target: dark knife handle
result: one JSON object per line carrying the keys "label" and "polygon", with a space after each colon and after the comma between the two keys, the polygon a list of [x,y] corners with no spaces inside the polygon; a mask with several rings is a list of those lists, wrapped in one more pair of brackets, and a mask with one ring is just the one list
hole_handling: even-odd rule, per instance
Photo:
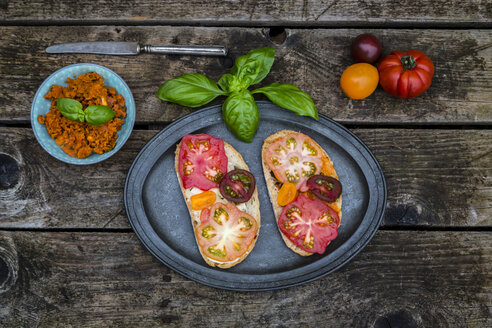
{"label": "dark knife handle", "polygon": [[140,47],[140,51],[147,53],[167,54],[190,55],[217,56],[226,56],[228,51],[226,47],[222,46],[158,46],[144,45]]}

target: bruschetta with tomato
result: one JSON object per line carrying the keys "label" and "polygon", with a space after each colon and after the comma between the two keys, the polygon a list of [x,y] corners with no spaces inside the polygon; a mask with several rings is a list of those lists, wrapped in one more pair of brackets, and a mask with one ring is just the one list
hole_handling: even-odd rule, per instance
{"label": "bruschetta with tomato", "polygon": [[325,150],[311,138],[303,133],[287,130],[282,130],[265,139],[262,149],[262,161],[265,180],[276,217],[279,230],[286,245],[295,252],[303,256],[308,256],[316,253],[323,254],[328,244],[337,237],[342,215],[342,186],[338,179],[333,163]]}
{"label": "bruschetta with tomato", "polygon": [[258,195],[255,179],[241,155],[229,144],[220,139],[207,134],[185,135],[177,146],[175,157],[175,168],[184,198],[189,210],[198,247],[203,258],[208,265],[221,268],[229,268],[242,262],[252,250],[257,240],[261,222]]}

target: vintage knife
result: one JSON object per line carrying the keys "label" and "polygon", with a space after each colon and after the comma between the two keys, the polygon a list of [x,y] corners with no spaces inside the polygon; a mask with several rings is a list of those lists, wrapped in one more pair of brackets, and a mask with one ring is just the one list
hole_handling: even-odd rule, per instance
{"label": "vintage knife", "polygon": [[140,45],[136,42],[112,42],[114,41],[98,42],[87,42],[67,43],[59,44],[51,46],[46,49],[46,53],[83,53],[98,54],[121,55],[136,55],[142,53],[170,54],[187,55],[221,56],[226,56],[228,51],[226,47],[222,46],[201,46],[193,45],[187,46],[175,45],[162,46]]}

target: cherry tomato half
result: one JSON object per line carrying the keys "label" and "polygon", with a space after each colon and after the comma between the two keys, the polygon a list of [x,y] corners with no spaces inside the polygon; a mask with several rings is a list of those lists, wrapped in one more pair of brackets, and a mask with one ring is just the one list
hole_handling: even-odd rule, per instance
{"label": "cherry tomato half", "polygon": [[315,175],[308,180],[307,185],[309,189],[315,196],[324,201],[329,202],[334,202],[340,195],[342,191],[342,185],[338,180],[333,177],[329,177],[321,175]]}
{"label": "cherry tomato half", "polygon": [[240,203],[248,201],[251,198],[255,188],[256,184],[254,176],[249,172],[245,170],[240,169],[236,169],[229,172],[223,177],[220,183],[220,192],[224,198],[237,203]]}
{"label": "cherry tomato half", "polygon": [[358,63],[350,66],[343,72],[340,81],[340,85],[344,93],[351,99],[364,99],[373,93],[377,87],[379,80],[379,74],[377,68],[367,63]]}

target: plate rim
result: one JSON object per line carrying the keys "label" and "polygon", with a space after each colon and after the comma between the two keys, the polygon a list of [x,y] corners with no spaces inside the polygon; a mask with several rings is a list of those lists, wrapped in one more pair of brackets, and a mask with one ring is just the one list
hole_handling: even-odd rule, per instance
{"label": "plate rim", "polygon": [[[128,172],[124,188],[124,203],[128,219],[132,228],[143,245],[154,257],[171,269],[192,280],[211,287],[222,289],[240,291],[259,291],[281,289],[304,284],[321,278],[337,270],[347,263],[363,249],[370,241],[378,230],[384,216],[387,200],[387,186],[381,166],[374,155],[361,139],[342,125],[325,115],[320,114],[320,120],[315,122],[326,128],[333,130],[326,122],[334,126],[340,131],[334,131],[354,145],[370,167],[375,178],[379,183],[374,214],[370,219],[370,224],[361,231],[359,237],[352,247],[329,262],[330,268],[320,273],[313,271],[293,277],[298,278],[306,277],[306,279],[298,279],[293,282],[291,277],[262,282],[260,286],[252,286],[252,282],[241,282],[235,281],[223,283],[212,283],[209,277],[203,276],[198,272],[194,272],[192,268],[186,268],[186,264],[175,262],[169,255],[164,253],[146,232],[143,225],[150,229],[165,246],[166,244],[157,234],[148,219],[144,222],[140,222],[137,217],[132,219],[134,213],[130,212],[134,209],[129,198],[130,179],[141,159],[152,147],[161,135],[179,125],[183,121],[206,112],[219,110],[222,105],[215,105],[200,109],[184,116],[171,123],[160,131],[145,144],[135,158]],[[269,101],[257,101],[258,107],[268,106],[285,111]],[[191,266],[200,266],[184,256],[176,252],[167,246],[172,252],[176,253],[178,258],[182,259],[186,262],[192,262]],[[222,271],[233,277],[249,276],[250,274]],[[362,229],[362,224],[350,235],[349,239]],[[306,266],[282,272],[288,273]],[[356,159],[352,158],[359,166],[361,165]],[[315,265],[319,260],[307,265]],[[272,277],[280,273],[270,273]],[[357,143],[353,142],[346,137],[354,139]],[[212,268],[203,266],[204,270]],[[342,248],[344,244],[341,244],[337,249]],[[362,222],[367,219],[365,214]],[[365,153],[361,153],[361,148]],[[151,165],[155,165],[155,160]],[[150,170],[144,174],[149,174]],[[367,172],[363,172],[365,177]],[[285,285],[282,281],[286,281]]]}

